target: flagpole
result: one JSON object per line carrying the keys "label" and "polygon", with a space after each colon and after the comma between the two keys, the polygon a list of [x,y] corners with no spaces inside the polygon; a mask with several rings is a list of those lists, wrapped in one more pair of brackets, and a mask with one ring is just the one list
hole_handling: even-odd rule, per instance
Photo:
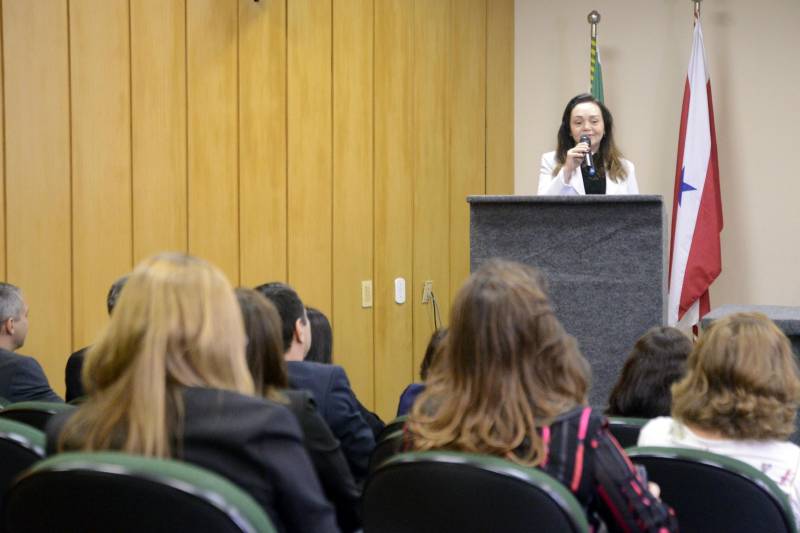
{"label": "flagpole", "polygon": [[602,72],[600,63],[599,52],[597,48],[597,27],[601,17],[598,11],[593,10],[587,15],[587,20],[590,25],[590,88],[589,92],[602,103],[604,99],[603,94]]}
{"label": "flagpole", "polygon": [[700,16],[700,14],[701,4],[702,0],[692,0],[694,4],[694,16],[695,20],[699,20]]}

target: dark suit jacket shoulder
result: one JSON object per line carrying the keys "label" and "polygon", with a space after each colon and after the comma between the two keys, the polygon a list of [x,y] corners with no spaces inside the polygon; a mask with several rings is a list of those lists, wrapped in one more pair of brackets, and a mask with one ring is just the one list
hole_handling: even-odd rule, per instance
{"label": "dark suit jacket shoulder", "polygon": [[52,390],[41,366],[35,358],[0,349],[0,396],[12,403],[24,401],[35,401],[64,402],[61,398]]}
{"label": "dark suit jacket shoulder", "polygon": [[339,366],[303,361],[288,361],[287,366],[290,385],[293,389],[304,389],[311,392],[317,404],[318,410],[334,434],[339,439],[352,473],[357,481],[364,479],[367,473],[369,458],[375,446],[375,439],[372,431],[361,414],[358,402],[350,386],[349,381],[343,368]]}
{"label": "dark suit jacket shoulder", "polygon": [[[173,455],[177,458],[213,471],[229,479],[256,499],[266,511],[280,532],[338,531],[333,510],[325,498],[309,457],[304,448],[300,429],[294,416],[283,406],[271,401],[221,390],[201,388],[187,388],[183,396],[184,402],[183,433],[177,437]],[[48,451],[55,448],[59,432],[66,418],[57,415],[47,427]]]}

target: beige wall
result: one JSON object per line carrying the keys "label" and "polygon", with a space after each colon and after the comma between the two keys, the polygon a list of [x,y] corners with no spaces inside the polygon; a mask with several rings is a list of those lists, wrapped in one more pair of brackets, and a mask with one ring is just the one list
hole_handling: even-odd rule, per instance
{"label": "beige wall", "polygon": [[[289,280],[305,300],[330,316],[334,329],[336,362],[344,365],[361,400],[388,419],[394,414],[400,392],[414,378],[433,326],[431,306],[421,304],[422,282],[431,279],[445,318],[452,295],[469,273],[467,194],[510,193],[513,188],[513,0],[2,0],[2,135],[0,162],[0,277],[21,286],[31,307],[29,340],[21,352],[39,357],[54,387],[63,393],[63,368],[69,352],[93,341],[106,323],[105,294],[111,282],[148,254],[165,249],[187,250],[219,264],[233,284],[252,285],[271,280]],[[407,303],[394,304],[392,283],[397,276],[407,279]],[[373,307],[361,307],[361,281],[373,281]]]}
{"label": "beige wall", "polygon": [[[725,227],[722,236],[723,271],[711,290],[712,307],[728,303],[800,305],[800,280],[796,271],[800,262],[800,176],[797,145],[800,134],[800,72],[797,52],[800,48],[800,3],[796,0],[706,0],[702,2],[702,22],[714,100]],[[516,0],[515,111],[515,191],[519,194],[535,194],[540,153],[554,149],[556,131],[567,99],[588,89],[589,26],[585,16],[593,9],[600,11],[599,41],[603,66],[606,102],[614,115],[619,144],[626,156],[635,163],[642,192],[662,194],[670,213],[681,102],[691,43],[693,3],[688,0],[578,0],[570,2],[535,0]]]}

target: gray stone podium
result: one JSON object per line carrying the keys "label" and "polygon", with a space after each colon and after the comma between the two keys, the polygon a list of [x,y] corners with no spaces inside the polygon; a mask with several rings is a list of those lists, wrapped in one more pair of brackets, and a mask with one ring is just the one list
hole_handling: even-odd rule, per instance
{"label": "gray stone podium", "polygon": [[636,339],[650,327],[666,323],[666,238],[663,202],[660,196],[631,195],[625,196],[470,196],[470,245],[471,267],[473,271],[490,258],[506,258],[537,267],[544,272],[556,313],[568,332],[577,338],[582,351],[592,365],[591,405],[605,408],[608,395]]}

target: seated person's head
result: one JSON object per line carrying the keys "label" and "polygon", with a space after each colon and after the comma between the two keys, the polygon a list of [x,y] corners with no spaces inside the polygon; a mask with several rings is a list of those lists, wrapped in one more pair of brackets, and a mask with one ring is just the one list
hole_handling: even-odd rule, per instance
{"label": "seated person's head", "polygon": [[310,361],[328,364],[332,364],[332,350],[333,342],[331,325],[327,317],[319,310],[312,307],[306,308],[311,331],[311,335],[312,341],[308,352],[305,357],[305,361]]}
{"label": "seated person's head", "polygon": [[283,347],[285,359],[302,360],[310,347],[312,340],[311,330],[305,307],[297,292],[289,285],[278,282],[270,282],[254,288],[273,303],[281,317]]}
{"label": "seated person's head", "polygon": [[441,328],[434,331],[430,338],[422,361],[420,367],[420,377],[422,381],[426,380],[430,369],[439,352],[443,349],[443,342],[447,335],[447,328]]}
{"label": "seated person's head", "polygon": [[688,360],[687,376],[673,386],[673,418],[724,438],[760,440],[787,439],[795,430],[795,416],[800,400],[800,379],[796,362],[788,339],[776,325],[761,313],[738,313],[717,320],[703,333]]}
{"label": "seated person's head", "polygon": [[549,419],[585,402],[589,381],[588,364],[556,318],[537,271],[527,266],[506,261],[491,260],[476,271],[458,293],[452,307],[451,322],[443,348],[428,377],[425,390],[416,401],[409,417],[409,425],[415,449],[444,448],[502,456],[526,464],[537,464],[543,457],[543,443],[536,430],[537,421]]}
{"label": "seated person's head", "polygon": [[689,338],[678,329],[670,327],[653,327],[637,340],[610,395],[607,414],[617,416],[652,418],[659,416],[669,416],[671,409],[671,386],[685,375],[687,358],[692,349],[692,344]]}
{"label": "seated person's head", "polygon": [[111,286],[108,292],[107,297],[107,306],[108,314],[111,315],[116,304],[118,300],[122,290],[127,282],[129,276],[126,274],[115,281]]}
{"label": "seated person's head", "polygon": [[283,352],[281,319],[274,305],[260,293],[252,289],[239,288],[235,291],[243,317],[245,329],[248,341],[246,351],[247,362],[254,380],[255,389],[257,393],[278,400],[277,391],[288,387],[288,378]]}
{"label": "seated person's head", "polygon": [[244,353],[246,343],[241,315],[231,286],[220,270],[203,260],[181,253],[164,253],[149,258],[140,263],[129,277],[105,331],[88,352],[82,373],[89,399],[66,424],[60,439],[60,446],[75,449],[116,449],[148,455],[167,456],[171,454],[171,431],[181,410],[180,390],[185,387],[207,387],[231,390],[248,394],[253,393],[253,383],[246,365]]}

